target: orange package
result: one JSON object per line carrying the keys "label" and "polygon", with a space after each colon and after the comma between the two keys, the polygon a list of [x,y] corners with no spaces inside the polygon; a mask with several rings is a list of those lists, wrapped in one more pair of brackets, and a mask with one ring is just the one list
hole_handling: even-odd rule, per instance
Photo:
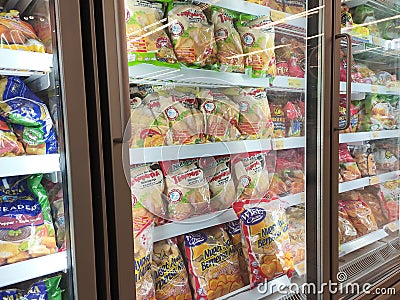
{"label": "orange package", "polygon": [[238,255],[226,231],[221,227],[217,226],[212,228],[193,233],[184,234],[184,246],[189,268],[189,274],[194,292],[194,300],[210,300],[218,298],[244,286],[241,278]]}
{"label": "orange package", "polygon": [[252,289],[266,280],[271,280],[285,274],[290,278],[294,271],[294,266],[289,235],[289,226],[285,211],[278,198],[270,196],[270,200],[264,199],[257,199],[234,202],[233,207],[240,220],[241,230],[243,238],[243,248],[244,254],[249,262],[250,284]]}
{"label": "orange package", "polygon": [[7,123],[0,118],[0,157],[7,156],[18,156],[24,154],[24,149],[22,145],[17,139],[15,135],[10,129]]}
{"label": "orange package", "polygon": [[339,241],[341,245],[342,244],[346,243],[358,237],[358,234],[356,229],[352,223],[349,216],[348,215],[343,204],[339,201],[338,228]]}
{"label": "orange package", "polygon": [[370,208],[364,201],[360,200],[352,200],[350,201],[340,201],[340,205],[343,207],[360,236],[367,234],[378,229],[375,219]]}

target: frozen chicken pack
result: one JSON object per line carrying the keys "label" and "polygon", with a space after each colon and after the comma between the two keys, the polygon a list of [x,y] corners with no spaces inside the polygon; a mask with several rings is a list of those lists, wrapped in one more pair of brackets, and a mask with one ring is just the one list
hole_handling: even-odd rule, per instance
{"label": "frozen chicken pack", "polygon": [[352,223],[349,216],[346,211],[344,205],[339,202],[338,221],[338,232],[340,245],[348,242],[358,237],[358,234],[356,229]]}

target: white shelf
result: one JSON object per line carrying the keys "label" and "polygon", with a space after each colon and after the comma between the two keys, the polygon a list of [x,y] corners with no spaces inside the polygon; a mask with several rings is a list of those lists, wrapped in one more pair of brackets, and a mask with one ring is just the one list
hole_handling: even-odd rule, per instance
{"label": "white shelf", "polygon": [[342,143],[348,143],[373,140],[380,139],[400,138],[400,129],[396,129],[398,130],[384,130],[380,131],[362,132],[348,133],[340,134],[339,137],[339,142]]}
{"label": "white shelf", "polygon": [[[238,219],[236,214],[232,208],[204,215],[192,217],[178,222],[169,223],[155,227],[154,232],[153,238],[155,242],[180,235],[223,224],[228,222],[233,221]],[[298,193],[300,194],[291,195],[281,198],[283,202],[283,206],[286,207],[292,206],[304,203],[305,193]]]}
{"label": "white shelf", "polygon": [[305,137],[290,137],[292,138],[287,138],[268,140],[270,139],[254,140],[244,140],[228,142],[222,142],[199,144],[155,147],[141,148],[130,148],[130,163],[133,164],[153,162],[191,158],[196,157],[215,156],[228,154],[245,153],[256,151],[269,150],[278,150],[298,148],[303,148],[305,145]]}
{"label": "white shelf", "polygon": [[0,288],[17,283],[36,278],[58,272],[67,270],[68,266],[67,261],[67,255],[65,251],[57,253],[36,258],[31,259],[24,261],[12,264],[6,265],[0,267]]}
{"label": "white shelf", "polygon": [[52,67],[52,60],[53,56],[50,54],[33,52],[20,50],[0,49],[0,75],[7,75],[28,76],[42,74],[50,72],[50,68]]}
{"label": "white shelf", "polygon": [[[400,88],[395,86],[386,87],[386,86],[377,85],[362,83],[352,83],[352,93],[358,92],[359,93],[374,93],[381,94],[396,95],[400,95]],[[346,83],[344,82],[340,82],[340,91],[345,93],[346,89]]]}
{"label": "white shelf", "polygon": [[0,157],[0,177],[5,177],[21,175],[44,173],[51,173],[60,171],[60,164],[59,160],[60,156],[59,154],[49,154],[45,155],[30,155],[10,157]]}
{"label": "white shelf", "polygon": [[277,76],[271,79],[271,88],[284,89],[296,90],[300,91],[304,90],[305,86],[305,79],[303,78],[290,77],[282,76]]}
{"label": "white shelf", "polygon": [[350,181],[344,182],[339,184],[339,193],[341,193],[361,188],[368,186],[395,180],[400,179],[400,171],[395,171],[391,172],[377,175],[376,176],[366,177]]}
{"label": "white shelf", "polygon": [[380,229],[365,235],[361,237],[341,245],[339,251],[339,257],[341,257],[345,255],[355,251],[366,246],[374,243],[388,236],[387,232],[383,229]]}

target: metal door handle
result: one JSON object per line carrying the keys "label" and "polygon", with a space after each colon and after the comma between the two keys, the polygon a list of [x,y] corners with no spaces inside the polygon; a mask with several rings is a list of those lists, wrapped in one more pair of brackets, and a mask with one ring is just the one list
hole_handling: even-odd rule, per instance
{"label": "metal door handle", "polygon": [[350,35],[346,33],[336,34],[335,39],[337,39],[346,38],[347,42],[347,56],[346,60],[347,65],[346,84],[346,122],[344,126],[340,126],[333,128],[336,130],[345,130],[349,128],[351,124],[351,114],[350,110],[351,96],[351,85],[352,81],[351,72],[352,44],[352,39]]}

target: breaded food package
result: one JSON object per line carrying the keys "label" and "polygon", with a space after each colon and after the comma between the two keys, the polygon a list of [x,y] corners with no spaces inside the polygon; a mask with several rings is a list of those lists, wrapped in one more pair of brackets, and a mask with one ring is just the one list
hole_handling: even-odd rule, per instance
{"label": "breaded food package", "polygon": [[295,264],[299,263],[305,260],[306,256],[306,248],[305,231],[306,233],[305,222],[306,219],[305,214],[305,207],[287,207],[286,211],[289,227],[289,234],[291,245],[291,251],[294,263]]}
{"label": "breaded food package", "polygon": [[[195,144],[204,142],[204,120],[203,115],[198,108],[198,102],[196,96],[197,90],[194,88],[182,88],[184,87],[166,91],[168,90],[158,91],[161,106],[156,109],[162,111],[162,114],[156,115],[156,121],[159,128],[168,128],[167,138],[166,139],[167,145]],[[156,110],[153,106],[152,110],[154,114]]]}
{"label": "breaded food package", "polygon": [[175,239],[168,239],[154,243],[153,248],[153,268],[152,266],[155,287],[156,300],[192,300],[191,292],[188,280],[188,276],[183,259]]}
{"label": "breaded food package", "polygon": [[0,116],[10,124],[13,130],[25,148],[26,154],[53,154],[58,152],[58,145],[57,140],[53,126],[53,122],[47,106],[31,91],[19,77],[14,76],[11,76],[0,79]]}
{"label": "breaded food package", "polygon": [[270,181],[268,169],[266,164],[267,152],[251,152],[233,156],[232,161],[232,171],[234,175],[234,179],[236,188],[236,199],[240,200],[245,199],[256,199],[265,197],[268,193],[270,186]]}
{"label": "breaded food package", "polygon": [[4,119],[0,116],[0,157],[9,156],[18,156],[24,154],[24,149],[22,145],[17,139],[17,138],[8,125]]}
{"label": "breaded food package", "polygon": [[244,73],[244,58],[240,35],[237,31],[234,25],[234,21],[238,18],[238,14],[236,12],[223,8],[213,6],[211,9],[212,13],[211,14],[212,22],[214,26],[214,30],[216,42],[218,50],[217,56],[218,58],[220,71]]}
{"label": "breaded food package", "polygon": [[145,164],[131,165],[130,171],[131,183],[132,213],[133,217],[149,216],[155,219],[157,224],[158,219],[165,219],[167,216],[167,208],[162,196],[165,185],[163,174],[160,165],[157,163]]}
{"label": "breaded food package", "polygon": [[265,199],[258,199],[238,201],[233,204],[233,207],[240,220],[242,236],[243,250],[248,262],[251,289],[255,287],[260,283],[264,283],[265,280],[271,280],[276,277],[286,274],[290,278],[294,270],[293,258],[292,258],[289,234],[289,226],[284,208],[276,197],[271,196],[269,200]]}
{"label": "breaded food package", "polygon": [[270,7],[272,9],[280,11],[284,11],[284,0],[246,0],[246,1],[262,5]]}
{"label": "breaded food package", "polygon": [[0,48],[16,50],[21,50],[38,52],[45,53],[45,48],[43,44],[39,39],[36,34],[33,28],[29,23],[25,22],[20,19],[19,12],[15,10],[11,10],[8,12],[0,12]]}
{"label": "breaded food package", "polygon": [[239,106],[219,90],[201,89],[197,96],[200,101],[200,110],[203,114],[204,118],[205,128],[204,132],[208,139],[213,142],[224,142],[238,140],[241,135],[238,129],[239,115]]}
{"label": "breaded food package", "polygon": [[238,128],[244,139],[263,139],[272,137],[274,130],[272,119],[267,96],[265,90],[258,88],[231,88],[223,90],[223,93],[230,97],[239,107],[239,115]]}
{"label": "breaded food package", "polygon": [[298,14],[304,12],[306,9],[306,1],[304,0],[284,0],[285,6],[285,12],[289,14]]}
{"label": "breaded food package", "polygon": [[19,176],[4,178],[0,178],[0,205],[1,209],[0,216],[0,265],[9,264],[18,262],[37,257],[54,253],[57,251],[55,232],[51,212],[46,191],[41,184],[42,174],[37,175]]}
{"label": "breaded food package", "polygon": [[384,183],[380,185],[381,197],[380,196],[381,201],[381,205],[384,214],[388,220],[388,222],[392,222],[399,219],[400,203],[400,180],[395,180],[393,181],[389,181]]}
{"label": "breaded food package", "polygon": [[275,46],[274,41],[275,35],[273,26],[269,25],[271,21],[269,16],[254,16],[241,14],[237,23],[238,31],[241,37],[244,54],[248,54],[245,58],[245,73],[252,77],[267,77],[276,75],[276,63],[274,49]]}
{"label": "breaded food package", "polygon": [[153,241],[153,219],[146,216],[142,217],[133,218],[134,247],[134,272],[135,276],[136,300],[156,300],[155,293],[155,287],[152,272],[152,263]]}
{"label": "breaded food package", "polygon": [[241,276],[243,281],[244,285],[248,285],[250,282],[250,277],[248,271],[248,261],[247,261],[243,251],[241,235],[241,231],[239,219],[234,221],[229,222],[226,224],[227,232],[228,234],[231,239],[233,245],[238,254],[239,263]]}
{"label": "breaded food package", "polygon": [[206,16],[203,11],[203,6],[199,6],[194,4],[188,4],[187,2],[171,1],[168,8],[168,16],[169,32],[171,36],[176,56],[178,61],[188,66],[207,67],[211,68],[216,66],[217,60],[217,47],[214,36],[214,25],[209,24]]}
{"label": "breaded food package", "polygon": [[372,213],[374,216],[378,227],[382,227],[382,226],[387,224],[388,222],[387,218],[383,212],[384,210],[381,205],[382,203],[383,205],[381,191],[379,185],[375,186],[369,186],[364,188],[364,190],[360,191],[360,199],[362,199],[371,209]]}
{"label": "breaded food package", "polygon": [[139,63],[149,63],[158,65],[166,63],[176,63],[177,61],[171,42],[163,27],[164,5],[159,1],[133,0],[125,0],[125,8],[126,14],[125,18],[126,24],[126,34],[128,57],[128,62]]}
{"label": "breaded food package", "polygon": [[352,223],[349,216],[348,215],[345,208],[341,202],[339,202],[338,220],[338,232],[340,245],[348,242],[358,237],[358,234],[356,229]]}
{"label": "breaded food package", "polygon": [[221,226],[211,228],[193,233],[184,234],[184,246],[189,268],[189,274],[194,292],[194,299],[199,300],[209,300],[216,299],[231,292],[243,287],[243,283],[241,278],[238,255],[226,231]]}
{"label": "breaded food package", "polygon": [[360,200],[340,201],[340,206],[344,206],[343,207],[349,217],[350,220],[356,229],[359,235],[361,236],[376,230],[378,229],[375,219],[369,206],[363,201],[359,199]]}
{"label": "breaded food package", "polygon": [[394,142],[389,140],[381,140],[383,141],[378,141],[373,144],[374,156],[378,173],[386,173],[395,171],[399,169],[399,149],[398,145]]}
{"label": "breaded food package", "polygon": [[217,211],[229,208],[236,199],[236,192],[233,179],[231,172],[230,155],[225,156],[209,157],[201,159],[201,165],[203,169],[209,186],[210,192],[210,205],[212,210]]}
{"label": "breaded food package", "polygon": [[356,145],[352,151],[352,155],[354,158],[356,162],[361,174],[363,177],[372,176],[376,175],[376,166],[373,152],[370,144],[364,144],[360,146]]}
{"label": "breaded food package", "polygon": [[203,171],[199,166],[198,159],[188,159],[184,160],[179,160],[163,162],[161,164],[165,178],[166,187],[164,192],[166,200],[168,204],[168,211],[169,219],[174,220],[182,220],[194,215],[202,214],[209,211],[210,197],[209,186],[204,175]]}

